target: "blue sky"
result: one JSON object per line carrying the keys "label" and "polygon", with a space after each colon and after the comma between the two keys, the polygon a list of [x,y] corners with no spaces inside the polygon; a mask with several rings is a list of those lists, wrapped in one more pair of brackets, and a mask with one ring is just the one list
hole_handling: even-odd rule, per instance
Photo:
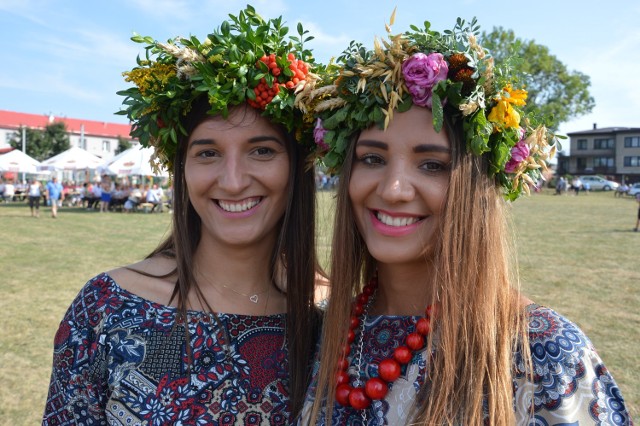
{"label": "blue sky", "polygon": [[[629,0],[540,0],[533,2],[519,2],[496,0],[406,0],[388,1],[324,0],[320,1],[258,0],[251,3],[263,17],[283,16],[293,30],[299,21],[317,38],[309,44],[317,59],[324,62],[338,54],[355,38],[370,47],[375,36],[385,36],[384,25],[397,5],[394,33],[429,19],[434,29],[443,30],[452,28],[458,16],[468,20],[475,16],[485,31],[497,26],[513,30],[518,37],[544,45],[571,70],[579,71],[591,77],[591,93],[597,103],[592,113],[561,125],[561,133],[591,129],[594,122],[600,127],[621,126],[640,127],[640,2]],[[114,93],[129,86],[121,78],[121,72],[134,67],[136,55],[142,52],[139,45],[129,41],[134,32],[163,41],[178,35],[205,37],[230,13],[237,13],[248,1],[180,0],[110,0],[106,1],[54,0],[0,0],[0,36],[5,45],[0,75],[0,109],[37,114],[46,114],[103,121],[126,123],[126,118],[112,114],[120,108],[122,98]]]}

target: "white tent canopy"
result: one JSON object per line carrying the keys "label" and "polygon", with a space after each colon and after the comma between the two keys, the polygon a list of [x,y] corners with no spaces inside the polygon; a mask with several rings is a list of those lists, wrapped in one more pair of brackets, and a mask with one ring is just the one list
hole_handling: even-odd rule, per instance
{"label": "white tent canopy", "polygon": [[38,173],[38,166],[42,163],[31,157],[19,150],[14,150],[0,156],[0,172],[11,172],[35,174]]}
{"label": "white tent canopy", "polygon": [[119,154],[101,165],[97,170],[101,173],[123,176],[133,176],[137,175],[144,176],[168,177],[168,172],[165,170],[160,171],[160,173],[155,173],[152,169],[150,163],[150,159],[155,149],[149,147],[145,148],[140,145],[137,145]]}
{"label": "white tent canopy", "polygon": [[71,171],[91,169],[97,169],[104,161],[100,158],[79,147],[73,147],[42,162],[40,166],[40,170],[48,170],[53,171],[64,170]]}

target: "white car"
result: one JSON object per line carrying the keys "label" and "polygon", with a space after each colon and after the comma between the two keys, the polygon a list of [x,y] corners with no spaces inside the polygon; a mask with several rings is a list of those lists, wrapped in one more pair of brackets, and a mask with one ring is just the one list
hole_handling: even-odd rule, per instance
{"label": "white car", "polygon": [[618,189],[619,183],[612,181],[607,180],[599,176],[580,176],[579,178],[583,185],[588,184],[590,190],[601,190],[608,191]]}
{"label": "white car", "polygon": [[640,194],[640,183],[636,183],[632,185],[627,193],[627,195],[631,196],[635,196],[638,194]]}

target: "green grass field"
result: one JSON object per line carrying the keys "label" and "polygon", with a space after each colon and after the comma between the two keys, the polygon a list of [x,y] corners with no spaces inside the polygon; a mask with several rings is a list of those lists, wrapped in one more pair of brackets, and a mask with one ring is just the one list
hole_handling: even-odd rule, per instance
{"label": "green grass field", "polygon": [[[49,380],[53,336],[67,307],[82,285],[94,274],[141,259],[160,242],[167,231],[170,221],[170,214],[133,214],[88,212],[77,208],[62,208],[57,219],[52,219],[46,207],[38,220],[30,217],[28,208],[24,203],[0,204],[0,384],[0,425],[35,425],[40,423]],[[638,208],[632,198],[619,199],[608,193],[558,197],[546,192],[517,201],[512,208],[518,237],[522,285],[524,292],[538,303],[552,307],[578,324],[589,336],[620,386],[635,419],[640,418],[640,370],[638,334],[640,327],[640,233],[632,232]],[[321,233],[318,243],[321,260],[326,263],[330,242],[332,197],[330,193],[320,193],[319,226]]]}

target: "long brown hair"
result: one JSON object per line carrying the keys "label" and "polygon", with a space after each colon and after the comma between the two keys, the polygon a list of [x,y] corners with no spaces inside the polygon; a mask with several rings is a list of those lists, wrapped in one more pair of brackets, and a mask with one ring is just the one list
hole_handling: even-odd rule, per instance
{"label": "long brown hair", "polygon": [[[439,231],[440,237],[433,257],[427,260],[432,266],[433,276],[424,278],[438,298],[440,304],[436,332],[430,335],[427,350],[435,354],[428,370],[428,384],[421,389],[415,402],[411,424],[437,425],[468,424],[483,424],[483,404],[486,400],[489,425],[514,424],[512,369],[512,358],[515,347],[528,348],[523,317],[515,289],[518,284],[514,255],[507,225],[506,205],[493,179],[488,178],[488,162],[467,152],[461,130],[447,122],[446,129],[452,147],[452,164],[448,191]],[[375,263],[357,229],[348,192],[356,143],[352,143],[342,170],[338,192],[330,275],[332,288],[322,334],[321,361],[311,419],[315,420],[324,406],[326,419],[330,423],[335,397],[335,370],[347,333],[352,299],[375,272]]]}
{"label": "long brown hair", "polygon": [[[320,317],[314,303],[314,287],[317,262],[315,248],[315,205],[316,199],[314,169],[307,167],[306,159],[308,154],[306,148],[296,142],[292,135],[285,133],[290,166],[287,206],[281,222],[279,235],[271,259],[272,277],[276,278],[278,265],[285,265],[287,309],[286,333],[289,355],[290,408],[293,418],[301,408],[310,378],[310,365],[319,331]],[[192,267],[194,254],[200,241],[201,220],[190,201],[186,183],[184,167],[188,137],[199,123],[210,117],[207,113],[209,106],[205,95],[195,102],[183,123],[188,135],[180,139],[174,162],[174,210],[171,234],[147,257],[160,255],[175,259],[177,280],[171,299],[176,301],[179,312],[186,318],[188,294],[194,290],[200,299],[204,298],[194,276]]]}

